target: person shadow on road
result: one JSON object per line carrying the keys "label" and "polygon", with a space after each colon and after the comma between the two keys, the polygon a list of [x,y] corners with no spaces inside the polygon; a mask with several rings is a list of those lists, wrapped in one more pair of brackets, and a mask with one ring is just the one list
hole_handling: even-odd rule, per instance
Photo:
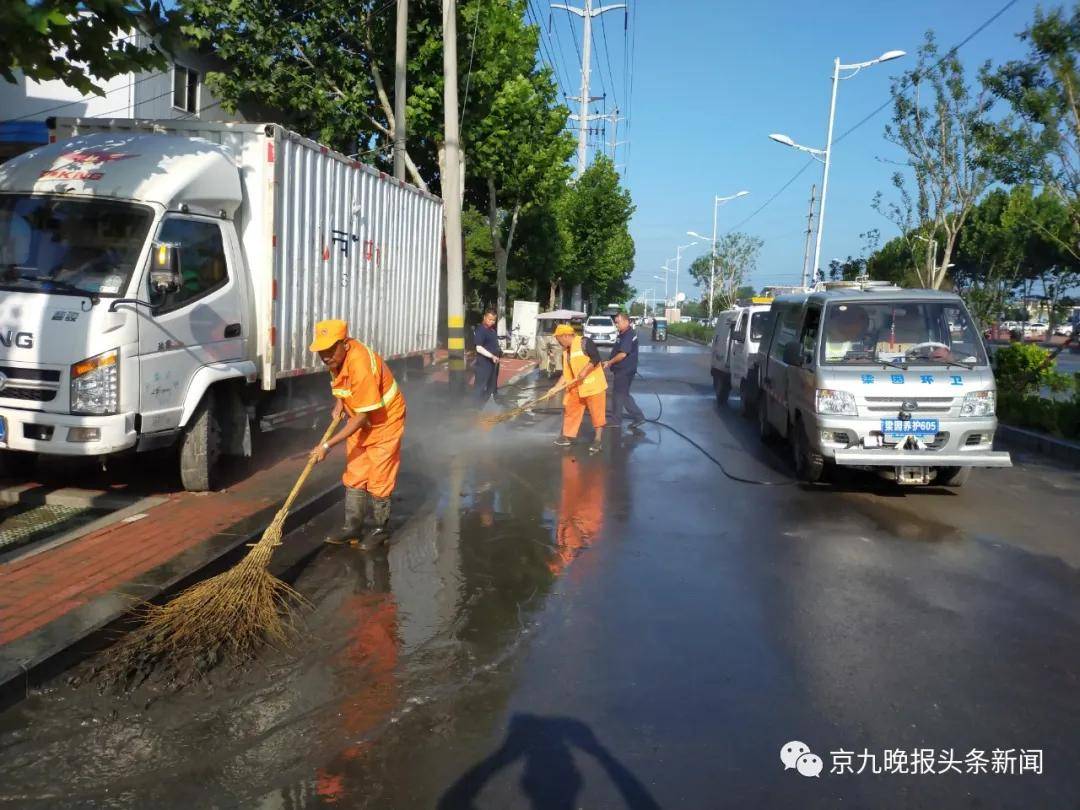
{"label": "person shadow on road", "polygon": [[511,720],[507,736],[501,747],[461,776],[442,796],[438,805],[439,810],[458,810],[476,807],[474,803],[483,788],[497,773],[524,757],[525,771],[520,784],[535,810],[573,810],[579,806],[578,798],[585,781],[573,761],[572,746],[593,757],[617,788],[625,807],[631,810],[659,810],[660,806],[641,782],[601,744],[587,725],[573,718],[515,714]]}

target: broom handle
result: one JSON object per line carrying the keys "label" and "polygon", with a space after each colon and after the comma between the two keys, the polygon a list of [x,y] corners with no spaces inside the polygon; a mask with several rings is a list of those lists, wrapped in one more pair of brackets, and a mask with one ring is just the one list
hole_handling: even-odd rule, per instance
{"label": "broom handle", "polygon": [[[308,462],[294,485],[292,490],[279,511],[278,515],[287,513],[302,487],[315,464],[314,459],[309,455]],[[320,444],[327,442],[335,432],[341,421],[342,417],[339,413],[331,422],[323,436]]]}

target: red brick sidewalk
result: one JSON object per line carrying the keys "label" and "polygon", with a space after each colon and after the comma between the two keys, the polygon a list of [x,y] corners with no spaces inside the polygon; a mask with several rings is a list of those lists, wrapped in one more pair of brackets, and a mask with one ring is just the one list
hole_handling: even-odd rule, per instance
{"label": "red brick sidewalk", "polygon": [[[178,493],[147,513],[146,517],[138,521],[117,523],[47,551],[0,565],[0,646],[6,645],[46,626],[56,619],[125,584],[132,584],[132,597],[136,594],[139,578],[213,536],[224,533],[247,518],[276,505],[292,485],[306,457],[300,452],[256,473],[224,492],[206,494]],[[313,492],[326,473],[335,481],[341,471],[327,464],[323,475],[314,476],[308,486]]]}
{"label": "red brick sidewalk", "polygon": [[[506,357],[500,362],[498,382],[499,386],[508,384],[515,376],[528,371],[536,367],[536,361],[527,359],[522,360],[515,357]],[[431,373],[431,379],[436,382],[447,382],[449,373],[448,369],[445,365]],[[467,384],[471,386],[473,378],[473,370],[470,358],[467,369]]]}

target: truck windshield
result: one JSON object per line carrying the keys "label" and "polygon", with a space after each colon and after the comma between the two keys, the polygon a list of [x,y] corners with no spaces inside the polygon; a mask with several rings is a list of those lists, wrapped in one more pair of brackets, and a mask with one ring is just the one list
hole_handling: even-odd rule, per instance
{"label": "truck windshield", "polygon": [[876,302],[833,302],[826,307],[821,357],[823,363],[852,365],[881,362],[903,363],[915,365],[958,364],[970,366],[984,365],[987,361],[981,340],[965,307],[960,301],[937,301],[899,300]]}
{"label": "truck windshield", "polygon": [[0,287],[38,292],[81,292],[112,296],[123,293],[146,240],[153,217],[151,210],[142,205],[100,200],[78,200],[44,196],[0,195]]}

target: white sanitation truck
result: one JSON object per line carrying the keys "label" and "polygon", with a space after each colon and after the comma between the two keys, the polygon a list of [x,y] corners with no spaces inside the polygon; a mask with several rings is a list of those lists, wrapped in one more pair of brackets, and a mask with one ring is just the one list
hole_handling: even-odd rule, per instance
{"label": "white sanitation truck", "polygon": [[98,457],[177,446],[182,482],[190,490],[212,489],[221,456],[251,454],[253,434],[311,422],[314,414],[328,407],[328,380],[319,358],[307,350],[317,320],[346,319],[352,333],[388,358],[424,354],[436,348],[442,233],[442,203],[437,198],[273,124],[216,124],[176,121],[52,119],[51,143],[0,165],[0,454],[10,468],[39,455]]}

